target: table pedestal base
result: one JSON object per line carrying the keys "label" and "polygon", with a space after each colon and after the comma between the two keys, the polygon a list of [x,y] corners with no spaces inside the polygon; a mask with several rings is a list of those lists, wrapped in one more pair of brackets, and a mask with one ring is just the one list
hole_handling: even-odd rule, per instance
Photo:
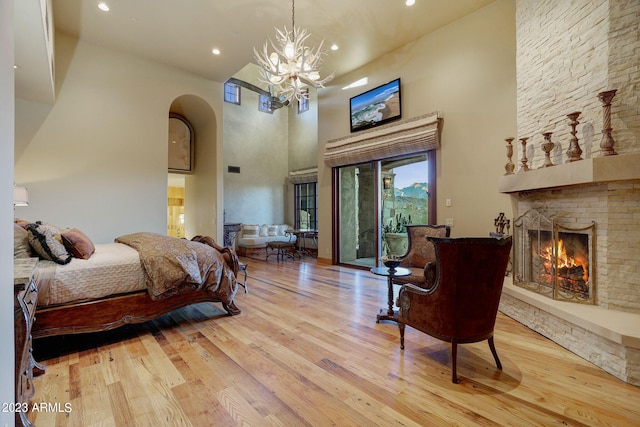
{"label": "table pedestal base", "polygon": [[380,312],[376,317],[376,323],[380,323],[380,321],[391,321],[398,322],[398,311],[392,311],[391,313],[387,310],[383,308],[379,310],[381,311]]}
{"label": "table pedestal base", "polygon": [[392,269],[381,267],[377,267],[370,270],[374,274],[387,277],[388,297],[388,306],[386,309],[382,308],[376,318],[376,323],[387,320],[389,321],[398,322],[398,311],[394,310],[393,291],[393,278],[407,276],[411,274],[411,270],[400,267]]}

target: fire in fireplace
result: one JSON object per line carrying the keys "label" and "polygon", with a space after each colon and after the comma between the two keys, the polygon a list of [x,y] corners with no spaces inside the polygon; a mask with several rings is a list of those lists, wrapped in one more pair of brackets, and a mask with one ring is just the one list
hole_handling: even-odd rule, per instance
{"label": "fire in fireplace", "polygon": [[539,271],[539,281],[541,285],[552,287],[555,279],[557,285],[561,290],[578,294],[583,298],[588,298],[589,288],[588,235],[581,233],[558,232],[558,239],[554,243],[553,233],[544,231],[541,235],[543,240],[539,254],[531,253],[535,263],[538,258],[541,267]]}
{"label": "fire in fireplace", "polygon": [[514,284],[534,291],[552,298],[586,303],[595,304],[595,290],[592,273],[595,223],[585,228],[575,229],[564,227],[535,211],[529,211],[514,221]]}

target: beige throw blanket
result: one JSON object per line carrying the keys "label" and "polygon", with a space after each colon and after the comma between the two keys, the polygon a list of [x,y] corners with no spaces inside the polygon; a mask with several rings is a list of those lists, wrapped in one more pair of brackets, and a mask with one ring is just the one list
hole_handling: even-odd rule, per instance
{"label": "beige throw blanket", "polygon": [[162,299],[178,294],[194,290],[206,289],[211,294],[216,293],[223,303],[231,303],[237,290],[236,278],[232,271],[225,263],[221,254],[213,248],[205,244],[148,232],[140,232],[117,237],[115,241],[132,247],[137,250],[147,277],[147,286],[150,297],[155,300]]}

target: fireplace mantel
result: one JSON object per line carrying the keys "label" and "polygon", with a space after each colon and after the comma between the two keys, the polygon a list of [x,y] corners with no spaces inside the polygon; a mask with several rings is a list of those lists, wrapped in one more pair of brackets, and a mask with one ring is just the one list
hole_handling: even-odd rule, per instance
{"label": "fireplace mantel", "polygon": [[513,193],[527,191],[615,181],[634,180],[640,180],[640,154],[627,154],[593,158],[569,163],[555,165],[551,167],[530,170],[500,177],[498,186],[501,193]]}

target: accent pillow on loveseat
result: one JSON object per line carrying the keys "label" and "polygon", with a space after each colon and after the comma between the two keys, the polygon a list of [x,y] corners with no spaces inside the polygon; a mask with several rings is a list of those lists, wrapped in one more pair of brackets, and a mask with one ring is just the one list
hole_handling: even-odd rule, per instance
{"label": "accent pillow on loveseat", "polygon": [[241,236],[251,237],[251,238],[255,237],[259,237],[260,226],[256,224],[243,224],[241,230]]}

